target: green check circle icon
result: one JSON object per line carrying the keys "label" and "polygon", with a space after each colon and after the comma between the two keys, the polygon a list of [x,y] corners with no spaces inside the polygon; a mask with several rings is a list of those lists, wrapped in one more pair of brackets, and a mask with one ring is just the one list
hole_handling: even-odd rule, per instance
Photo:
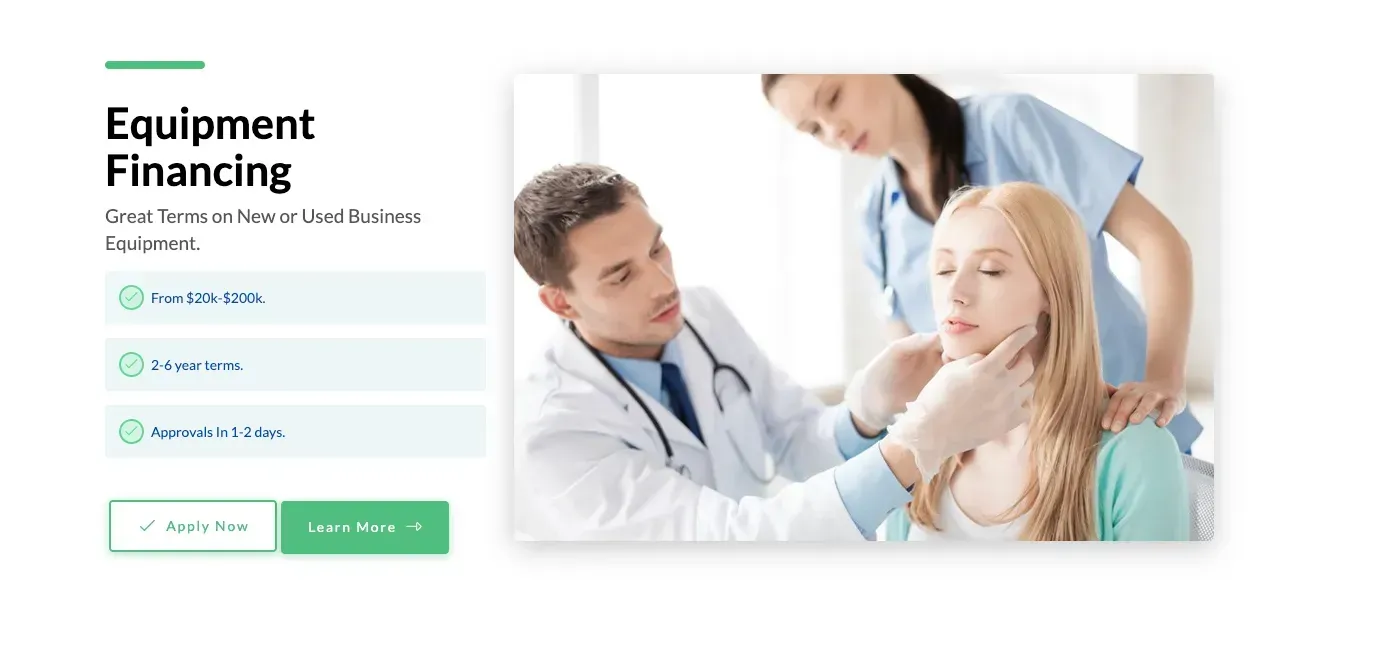
{"label": "green check circle icon", "polygon": [[140,442],[144,436],[144,426],[140,421],[133,418],[123,421],[118,428],[118,434],[120,439],[125,443],[129,445],[133,445]]}
{"label": "green check circle icon", "polygon": [[120,372],[127,377],[135,377],[142,373],[144,366],[144,359],[140,354],[133,352],[127,352],[120,357],[118,361],[118,367]]}
{"label": "green check circle icon", "polygon": [[119,304],[125,309],[134,311],[142,306],[144,301],[144,292],[140,287],[133,285],[127,285],[121,289],[118,295]]}

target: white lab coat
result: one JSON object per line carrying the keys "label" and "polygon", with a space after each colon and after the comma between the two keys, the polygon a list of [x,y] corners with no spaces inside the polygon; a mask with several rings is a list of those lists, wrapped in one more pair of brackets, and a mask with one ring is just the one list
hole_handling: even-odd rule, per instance
{"label": "white lab coat", "polygon": [[[646,414],[572,331],[562,324],[549,343],[541,363],[517,389],[517,496],[530,499],[517,504],[532,512],[532,538],[570,540],[864,540],[845,508],[833,480],[833,468],[844,461],[833,434],[839,409],[826,406],[771,363],[716,294],[703,288],[683,290],[680,309],[721,361],[737,368],[752,387],[751,406],[730,404],[726,414],[721,414],[713,393],[713,364],[688,328],[679,334],[686,383],[708,447],[701,443],[667,407],[635,388],[668,435],[678,464],[689,466],[690,478],[666,466],[665,449]],[[772,494],[743,465],[734,450],[743,451],[752,471],[769,476],[771,468],[791,482]],[[776,466],[771,461],[788,443],[793,443]]]}

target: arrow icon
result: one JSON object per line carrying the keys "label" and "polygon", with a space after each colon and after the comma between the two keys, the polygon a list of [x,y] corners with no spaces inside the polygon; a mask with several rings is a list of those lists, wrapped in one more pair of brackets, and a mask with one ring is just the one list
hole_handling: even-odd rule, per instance
{"label": "arrow icon", "polygon": [[407,526],[411,528],[412,528],[416,531],[420,531],[423,527],[420,522],[416,522],[413,526]]}

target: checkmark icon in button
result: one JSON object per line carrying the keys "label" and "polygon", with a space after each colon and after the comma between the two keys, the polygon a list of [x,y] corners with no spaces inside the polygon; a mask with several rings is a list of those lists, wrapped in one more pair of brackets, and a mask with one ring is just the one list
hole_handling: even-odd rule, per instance
{"label": "checkmark icon in button", "polygon": [[145,531],[151,527],[151,526],[157,521],[153,520],[145,526],[141,526],[141,531]]}
{"label": "checkmark icon in button", "polygon": [[144,359],[140,354],[133,352],[127,352],[120,357],[118,363],[119,369],[124,376],[131,377],[135,377],[142,373],[144,366]]}

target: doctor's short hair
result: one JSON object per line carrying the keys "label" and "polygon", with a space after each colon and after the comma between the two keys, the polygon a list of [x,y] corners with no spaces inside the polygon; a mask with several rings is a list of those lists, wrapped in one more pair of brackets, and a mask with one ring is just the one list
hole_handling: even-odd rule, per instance
{"label": "doctor's short hair", "polygon": [[636,185],[615,171],[602,165],[584,163],[556,166],[534,177],[518,194],[514,203],[514,249],[516,258],[528,276],[540,285],[550,284],[570,289],[568,274],[574,265],[567,251],[567,234],[573,228],[622,209],[628,195],[644,201]]}

